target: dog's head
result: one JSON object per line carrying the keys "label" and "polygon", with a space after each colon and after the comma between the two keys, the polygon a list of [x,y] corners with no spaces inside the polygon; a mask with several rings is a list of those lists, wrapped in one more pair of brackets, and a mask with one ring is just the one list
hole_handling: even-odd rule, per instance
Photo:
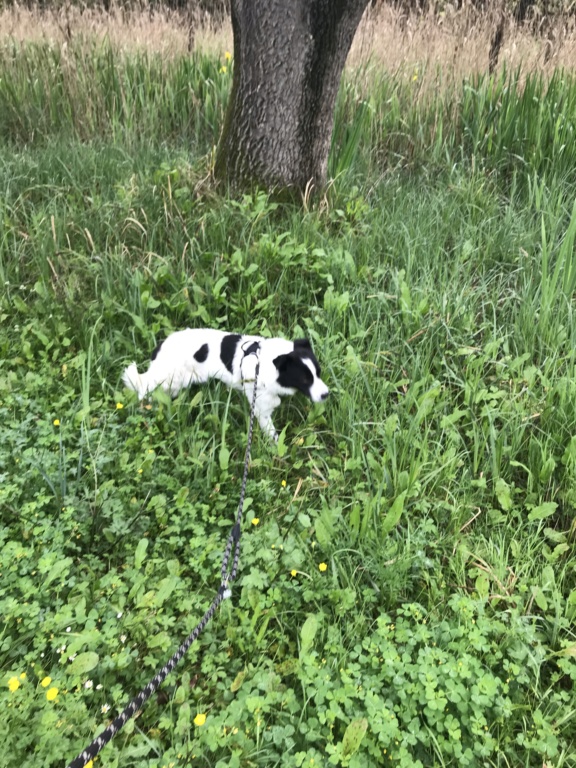
{"label": "dog's head", "polygon": [[298,390],[315,402],[321,402],[329,396],[329,389],[320,377],[320,367],[311,347],[310,342],[306,339],[298,339],[294,342],[294,350],[286,354],[280,355],[273,360],[274,364],[278,370],[278,384],[284,388]]}

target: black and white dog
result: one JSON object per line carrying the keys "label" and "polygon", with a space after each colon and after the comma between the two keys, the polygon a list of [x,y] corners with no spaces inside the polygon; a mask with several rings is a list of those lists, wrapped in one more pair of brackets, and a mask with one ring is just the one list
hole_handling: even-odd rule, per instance
{"label": "black and white dog", "polygon": [[329,389],[320,377],[320,367],[307,338],[289,341],[279,338],[264,338],[260,336],[232,334],[212,329],[187,329],[173,333],[154,350],[148,372],[139,375],[135,362],[128,366],[123,373],[123,383],[142,399],[159,385],[174,397],[182,389],[194,384],[202,384],[214,378],[234,389],[242,389],[251,403],[252,399],[256,364],[260,362],[255,410],[255,414],[263,431],[275,441],[278,436],[271,417],[273,412],[281,402],[280,397],[300,391],[314,402],[324,401],[329,396]]}

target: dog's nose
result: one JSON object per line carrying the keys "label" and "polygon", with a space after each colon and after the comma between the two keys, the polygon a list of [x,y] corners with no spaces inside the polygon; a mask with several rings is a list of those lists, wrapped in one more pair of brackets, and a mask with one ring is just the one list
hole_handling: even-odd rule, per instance
{"label": "dog's nose", "polygon": [[323,400],[327,399],[330,393],[329,392],[328,390],[321,395],[321,399]]}

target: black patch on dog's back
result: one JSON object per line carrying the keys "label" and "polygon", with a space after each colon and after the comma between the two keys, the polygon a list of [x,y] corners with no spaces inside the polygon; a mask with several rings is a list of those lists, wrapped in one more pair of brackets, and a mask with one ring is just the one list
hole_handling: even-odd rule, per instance
{"label": "black patch on dog's back", "polygon": [[202,363],[206,361],[208,355],[209,349],[208,345],[209,344],[205,343],[195,352],[193,356],[197,362]]}
{"label": "black patch on dog's back", "polygon": [[163,341],[160,341],[157,345],[153,351],[151,355],[151,361],[154,361],[159,353],[163,343]]}
{"label": "black patch on dog's back", "polygon": [[307,365],[303,362],[302,355],[297,352],[292,352],[287,354],[278,356],[273,361],[278,370],[278,383],[283,387],[295,389],[310,397],[310,389],[314,381],[314,377]]}
{"label": "black patch on dog's back", "polygon": [[223,337],[221,344],[221,349],[220,356],[222,361],[229,372],[232,373],[233,371],[232,365],[237,346],[242,336],[238,334],[228,334]]}

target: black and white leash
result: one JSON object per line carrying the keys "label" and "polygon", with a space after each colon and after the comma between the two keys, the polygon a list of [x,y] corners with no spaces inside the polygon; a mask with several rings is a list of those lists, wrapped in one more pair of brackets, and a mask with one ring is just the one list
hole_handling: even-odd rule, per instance
{"label": "black and white leash", "polygon": [[[136,696],[114,720],[86,749],[70,762],[67,768],[82,768],[97,755],[111,740],[134,714],[143,706],[182,659],[192,644],[200,635],[222,602],[231,595],[230,585],[236,578],[239,560],[241,528],[254,422],[257,386],[260,363],[258,357],[256,363],[247,442],[239,503],[235,522],[228,537],[221,567],[221,583],[218,591],[211,604],[198,624],[169,660],[141,692]],[[244,356],[258,353],[259,345],[255,342],[244,352]],[[234,546],[231,569],[229,567],[229,561]]]}

